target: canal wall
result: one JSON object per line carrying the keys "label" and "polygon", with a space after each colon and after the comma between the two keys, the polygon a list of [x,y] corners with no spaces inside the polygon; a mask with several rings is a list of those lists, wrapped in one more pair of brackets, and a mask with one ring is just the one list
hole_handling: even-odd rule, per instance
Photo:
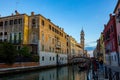
{"label": "canal wall", "polygon": [[68,58],[67,54],[59,54],[48,52],[42,52],[42,50],[39,54],[40,59],[39,60],[40,66],[44,66],[57,65],[61,65],[68,64]]}
{"label": "canal wall", "polygon": [[56,65],[56,54],[55,53],[45,52],[40,52],[40,59],[39,60],[40,66],[47,66],[52,65]]}
{"label": "canal wall", "polygon": [[58,54],[58,60],[59,64],[68,64],[68,56],[65,54]]}
{"label": "canal wall", "polygon": [[4,68],[0,68],[0,77],[3,76],[12,74],[16,74],[19,73],[17,74],[21,73],[25,72],[23,73],[28,72],[29,72],[37,70],[37,71],[40,70],[45,70],[58,67],[67,66],[67,64],[64,64],[59,66],[55,65],[43,66],[30,66],[18,67]]}
{"label": "canal wall", "polygon": [[68,58],[67,54],[59,54],[47,52],[40,52],[39,57],[39,62],[21,62],[15,63],[11,65],[6,64],[4,63],[0,63],[0,74],[13,73],[26,72],[27,71],[36,70],[41,69],[39,70],[43,69],[47,69],[50,68],[59,67],[63,66],[68,65]]}
{"label": "canal wall", "polygon": [[22,67],[36,66],[53,66],[60,65],[64,65],[68,64],[68,56],[65,54],[59,54],[47,52],[41,52],[39,58],[39,62],[19,62],[9,65],[4,63],[0,63],[0,68],[9,68]]}
{"label": "canal wall", "polygon": [[24,67],[35,66],[39,66],[40,65],[39,62],[20,62],[18,63],[10,64],[0,63],[0,68],[11,68],[20,67]]}

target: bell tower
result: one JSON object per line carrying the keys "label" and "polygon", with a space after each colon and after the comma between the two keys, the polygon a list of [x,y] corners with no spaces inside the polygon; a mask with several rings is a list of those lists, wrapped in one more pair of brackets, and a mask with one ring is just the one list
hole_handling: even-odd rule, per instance
{"label": "bell tower", "polygon": [[84,53],[84,42],[85,38],[84,40],[85,33],[84,35],[84,30],[82,29],[80,34],[81,38],[80,37],[81,42],[80,43],[82,47],[83,51],[83,55]]}

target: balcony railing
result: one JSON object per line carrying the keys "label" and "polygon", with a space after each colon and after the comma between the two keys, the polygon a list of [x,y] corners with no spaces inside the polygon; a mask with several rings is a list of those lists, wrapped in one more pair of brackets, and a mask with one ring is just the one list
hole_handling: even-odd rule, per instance
{"label": "balcony railing", "polygon": [[57,48],[61,48],[61,43],[58,41],[57,40],[55,47]]}

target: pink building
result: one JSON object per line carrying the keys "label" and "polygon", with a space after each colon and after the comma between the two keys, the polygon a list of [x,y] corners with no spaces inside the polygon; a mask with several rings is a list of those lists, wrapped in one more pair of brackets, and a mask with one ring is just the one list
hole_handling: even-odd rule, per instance
{"label": "pink building", "polygon": [[116,26],[117,36],[118,48],[119,56],[118,54],[119,58],[119,65],[120,63],[120,0],[118,0],[118,2],[114,10],[114,12],[116,16]]}
{"label": "pink building", "polygon": [[117,40],[116,27],[115,15],[110,14],[110,18],[107,24],[105,25],[104,26],[104,32],[103,30],[104,38],[105,49],[106,57],[106,64],[108,65],[117,66],[118,64],[118,56],[117,58],[118,54],[118,50],[117,46],[118,48],[117,44]]}

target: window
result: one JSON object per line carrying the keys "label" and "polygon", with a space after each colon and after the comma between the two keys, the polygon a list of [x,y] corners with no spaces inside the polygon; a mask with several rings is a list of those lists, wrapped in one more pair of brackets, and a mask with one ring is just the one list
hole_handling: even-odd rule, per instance
{"label": "window", "polygon": [[21,33],[19,33],[19,43],[21,43]]}
{"label": "window", "polygon": [[120,8],[118,8],[118,13],[120,13]]}
{"label": "window", "polygon": [[44,45],[42,45],[42,51],[44,51]]}
{"label": "window", "polygon": [[65,40],[67,38],[65,34]]}
{"label": "window", "polygon": [[3,22],[0,22],[0,26],[3,26]]}
{"label": "window", "polygon": [[7,32],[4,32],[4,35],[7,35]]}
{"label": "window", "polygon": [[44,26],[44,20],[42,20],[42,26]]}
{"label": "window", "polygon": [[49,51],[51,52],[51,47],[49,47]]}
{"label": "window", "polygon": [[15,19],[14,22],[14,24],[17,24],[17,19]]}
{"label": "window", "polygon": [[116,55],[114,57],[116,62],[116,59],[117,61]]}
{"label": "window", "polygon": [[62,62],[64,59],[65,58],[62,58]]}
{"label": "window", "polygon": [[69,43],[67,41],[67,46],[69,46]]}
{"label": "window", "polygon": [[10,20],[9,25],[13,25],[13,20]]}
{"label": "window", "polygon": [[21,46],[18,46],[18,50],[22,49],[21,48]]}
{"label": "window", "polygon": [[52,44],[54,44],[54,38],[52,38]]}
{"label": "window", "polygon": [[32,24],[35,24],[36,22],[36,20],[34,19],[32,19]]}
{"label": "window", "polygon": [[4,42],[7,42],[7,39],[4,39]]}
{"label": "window", "polygon": [[53,38],[49,37],[49,41],[50,45],[52,40],[51,39]]}
{"label": "window", "polygon": [[120,33],[118,36],[118,43],[120,47]]}
{"label": "window", "polygon": [[42,41],[44,41],[44,34],[42,32]]}
{"label": "window", "polygon": [[115,27],[111,26],[111,32],[113,32],[114,28]]}
{"label": "window", "polygon": [[63,37],[63,33],[61,33],[62,38]]}
{"label": "window", "polygon": [[61,35],[61,31],[59,34]]}
{"label": "window", "polygon": [[67,48],[67,53],[69,53],[69,50]]}
{"label": "window", "polygon": [[8,21],[5,21],[5,26],[9,25],[8,24]]}
{"label": "window", "polygon": [[11,44],[12,42],[12,34],[10,32],[10,40],[9,38]]}
{"label": "window", "polygon": [[72,49],[72,54],[74,54],[74,49]]}
{"label": "window", "polygon": [[49,25],[49,29],[51,30],[51,25]]}
{"label": "window", "polygon": [[53,53],[54,51],[54,47],[52,51]]}
{"label": "window", "polygon": [[14,37],[14,43],[16,43],[16,40],[17,36],[15,32]]}
{"label": "window", "polygon": [[22,18],[18,19],[18,23],[21,24],[22,24],[22,19],[20,19]]}
{"label": "window", "polygon": [[53,60],[54,62],[54,58],[53,56]]}
{"label": "window", "polygon": [[52,31],[54,32],[54,27],[52,27]]}
{"label": "window", "polygon": [[1,33],[0,31],[0,36],[3,35],[2,31]]}
{"label": "window", "polygon": [[44,61],[44,56],[42,56],[42,61]]}
{"label": "window", "polygon": [[56,28],[55,30],[54,30],[56,34],[57,32]]}
{"label": "window", "polygon": [[50,80],[51,80],[51,73],[50,75]]}
{"label": "window", "polygon": [[2,42],[2,39],[0,39],[0,42]]}
{"label": "window", "polygon": [[114,59],[112,58],[114,57],[110,56],[111,61]]}
{"label": "window", "polygon": [[59,34],[59,32],[60,31],[56,30],[56,33]]}
{"label": "window", "polygon": [[51,62],[51,58],[50,56],[50,60]]}
{"label": "window", "polygon": [[53,80],[55,80],[54,77],[54,73],[53,76]]}
{"label": "window", "polygon": [[42,80],[44,80],[44,77],[42,75]]}

